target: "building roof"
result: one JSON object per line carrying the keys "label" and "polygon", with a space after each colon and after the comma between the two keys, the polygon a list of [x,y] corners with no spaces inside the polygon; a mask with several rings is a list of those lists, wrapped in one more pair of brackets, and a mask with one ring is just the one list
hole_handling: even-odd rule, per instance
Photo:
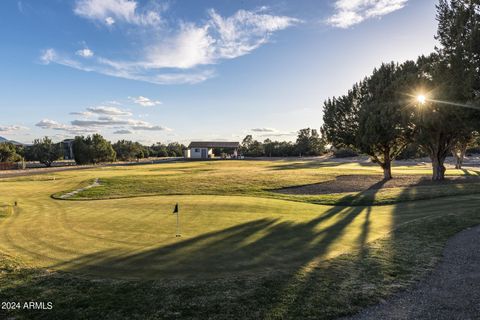
{"label": "building roof", "polygon": [[239,142],[235,142],[215,141],[193,141],[189,144],[188,148],[238,148],[240,144]]}

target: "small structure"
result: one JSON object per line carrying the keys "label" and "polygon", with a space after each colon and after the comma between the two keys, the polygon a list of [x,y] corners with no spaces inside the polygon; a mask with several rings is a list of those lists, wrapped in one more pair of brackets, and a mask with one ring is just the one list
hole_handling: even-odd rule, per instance
{"label": "small structure", "polygon": [[195,159],[204,159],[215,158],[214,150],[222,154],[222,158],[238,158],[238,149],[240,145],[240,142],[202,141],[192,141],[189,145],[187,150],[185,150],[184,158]]}
{"label": "small structure", "polygon": [[74,139],[66,139],[61,142],[61,143],[63,150],[64,160],[74,160],[74,156],[73,147]]}

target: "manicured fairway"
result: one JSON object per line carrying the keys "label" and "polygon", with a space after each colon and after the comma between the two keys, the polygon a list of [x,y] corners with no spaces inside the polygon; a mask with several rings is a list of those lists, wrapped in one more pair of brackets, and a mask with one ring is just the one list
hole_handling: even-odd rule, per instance
{"label": "manicured fairway", "polygon": [[[86,273],[109,277],[138,278],[160,278],[164,276],[184,278],[213,277],[305,268],[322,260],[362,247],[368,242],[385,236],[394,228],[412,220],[444,212],[451,213],[459,210],[458,204],[462,199],[439,200],[392,206],[350,207],[320,205],[261,197],[263,188],[320,182],[342,173],[349,173],[353,170],[376,173],[378,168],[347,164],[339,167],[315,162],[207,162],[166,164],[125,168],[107,168],[59,173],[54,176],[36,176],[0,181],[0,191],[2,203],[19,202],[18,208],[1,222],[0,235],[0,250],[34,266]],[[92,180],[96,176],[101,182],[110,179],[138,180],[139,185],[115,190],[117,198],[123,191],[126,198],[99,200],[66,201],[51,199],[52,194],[73,189]],[[165,196],[131,197],[145,180],[150,191],[158,187]],[[172,213],[173,205],[179,202],[182,238],[175,238],[175,217]],[[461,204],[462,211],[480,204],[476,196],[471,196],[467,205]],[[398,171],[409,173],[426,172],[426,168],[399,168]],[[104,187],[88,189],[93,194]],[[177,195],[167,191],[169,184]]]}
{"label": "manicured fairway", "polygon": [[[83,319],[98,318],[121,319],[226,319],[331,319],[352,313],[409,285],[421,278],[437,263],[444,242],[456,232],[480,222],[480,194],[476,183],[451,185],[373,190],[345,194],[304,196],[274,193],[272,189],[318,183],[353,174],[372,175],[381,173],[378,167],[364,164],[311,161],[222,161],[218,162],[186,162],[126,167],[108,167],[5,179],[0,180],[0,301],[53,301],[54,309],[42,312],[19,310],[0,310],[0,318],[37,319]],[[429,175],[429,168],[424,165],[394,168],[394,173],[400,175]],[[66,200],[55,199],[68,192],[87,186],[98,178],[101,185],[81,192]],[[347,206],[322,205],[317,203],[385,203],[393,199],[403,201],[389,205]],[[180,204],[181,238],[175,237],[175,217],[171,212],[176,202]],[[476,174],[474,170],[448,170],[451,175]]]}

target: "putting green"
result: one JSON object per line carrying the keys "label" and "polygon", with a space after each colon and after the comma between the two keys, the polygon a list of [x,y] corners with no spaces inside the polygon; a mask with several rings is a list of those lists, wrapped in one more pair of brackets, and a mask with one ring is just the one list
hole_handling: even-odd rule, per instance
{"label": "putting green", "polygon": [[[389,206],[359,207],[324,206],[298,202],[245,196],[189,195],[152,196],[109,200],[77,201],[56,200],[51,198],[51,194],[70,189],[93,177],[109,177],[129,173],[137,175],[151,174],[151,168],[162,169],[161,165],[132,168],[115,168],[65,172],[55,175],[55,181],[50,175],[0,181],[0,204],[19,202],[15,212],[0,220],[0,250],[35,266],[96,275],[101,277],[154,279],[164,277],[193,278],[218,277],[305,268],[309,267],[324,260],[363,246],[368,242],[387,235],[393,228],[413,220],[440,213],[456,213],[460,205],[463,211],[479,206],[480,196],[468,196],[468,206],[464,201],[467,197],[448,198]],[[176,217],[171,213],[176,202],[180,204],[181,238],[176,237]]]}

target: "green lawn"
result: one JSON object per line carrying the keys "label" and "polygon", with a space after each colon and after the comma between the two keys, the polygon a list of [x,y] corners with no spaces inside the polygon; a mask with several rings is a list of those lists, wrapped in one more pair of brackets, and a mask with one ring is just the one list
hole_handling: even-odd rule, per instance
{"label": "green lawn", "polygon": [[[368,175],[381,175],[381,171],[377,165],[362,165],[354,163],[343,163],[312,161],[228,161],[224,162],[197,162],[169,164],[140,171],[130,171],[101,178],[101,187],[89,189],[75,195],[72,199],[106,199],[158,195],[229,195],[262,197],[316,204],[335,205],[369,205],[390,204],[405,201],[431,199],[451,195],[466,195],[480,193],[480,182],[466,185],[459,184],[455,185],[421,186],[410,188],[387,188],[380,190],[369,190],[364,192],[311,195],[287,195],[274,192],[278,188],[313,184],[335,179],[336,176],[357,174]],[[394,167],[393,174],[430,176],[430,168],[424,165],[406,167]],[[448,175],[479,175],[475,170],[449,170]],[[63,190],[53,196],[58,197],[71,190]],[[73,190],[92,182],[86,179],[83,185],[75,186]]]}
{"label": "green lawn", "polygon": [[[462,186],[449,186],[435,199],[378,206],[332,206],[315,204],[315,200],[295,196],[275,195],[267,189],[325,181],[341,174],[379,174],[377,167],[310,161],[222,161],[176,163],[126,167],[105,167],[88,170],[62,172],[47,176],[35,176],[0,180],[0,204],[19,203],[15,211],[0,206],[0,248],[3,258],[0,268],[0,298],[4,301],[15,299],[53,301],[56,306],[53,311],[30,313],[19,311],[9,314],[22,317],[90,318],[108,314],[112,319],[177,318],[295,318],[299,317],[328,318],[350,313],[403,287],[425,274],[434,264],[446,239],[463,228],[480,223],[480,195],[456,193]],[[51,197],[86,185],[98,177],[103,185],[78,194],[80,201],[55,199]],[[395,167],[397,174],[429,174],[426,166]],[[171,210],[179,202],[182,238],[175,238],[175,217]],[[418,192],[407,188],[389,196],[409,199]],[[374,195],[354,194],[355,199]]]}

